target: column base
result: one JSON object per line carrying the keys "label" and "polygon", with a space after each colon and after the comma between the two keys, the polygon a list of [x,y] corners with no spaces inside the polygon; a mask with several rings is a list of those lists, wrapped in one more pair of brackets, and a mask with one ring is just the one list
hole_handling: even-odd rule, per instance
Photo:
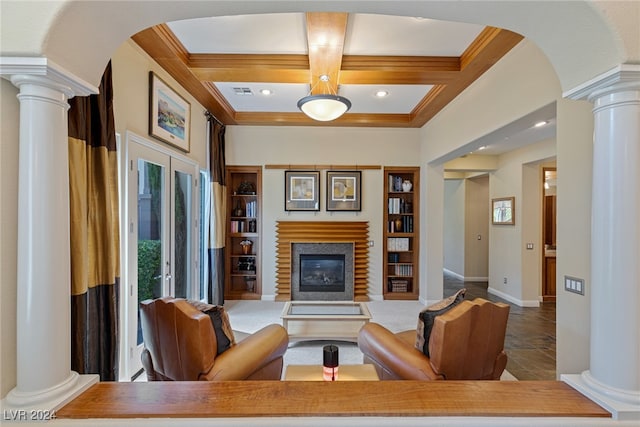
{"label": "column base", "polygon": [[99,375],[80,375],[76,372],[72,371],[67,379],[60,383],[48,389],[34,392],[20,392],[13,388],[1,402],[2,409],[5,413],[12,410],[20,411],[20,414],[44,414],[43,416],[54,414],[56,410],[60,408],[86,390],[91,386],[99,382]]}
{"label": "column base", "polygon": [[609,387],[593,378],[589,371],[585,371],[581,374],[574,374],[570,375],[562,374],[560,379],[607,410],[611,412],[614,419],[623,421],[640,420],[640,393],[616,389]]}

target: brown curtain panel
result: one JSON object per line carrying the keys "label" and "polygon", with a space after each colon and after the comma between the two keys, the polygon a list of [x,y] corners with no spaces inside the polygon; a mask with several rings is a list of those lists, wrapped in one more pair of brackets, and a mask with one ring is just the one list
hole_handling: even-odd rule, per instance
{"label": "brown curtain panel", "polygon": [[224,258],[225,246],[225,213],[226,197],[225,174],[226,165],[225,158],[225,126],[211,115],[207,114],[209,130],[209,170],[211,178],[210,189],[210,213],[208,234],[209,238],[207,255],[208,273],[208,300],[209,304],[224,305],[225,264]]}
{"label": "brown curtain panel", "polygon": [[109,62],[102,79],[98,95],[71,98],[68,119],[69,148],[71,281],[71,369],[81,374],[99,374],[101,381],[116,381],[118,377],[118,317],[120,269],[118,184],[116,142],[112,101],[113,95],[111,66]]}

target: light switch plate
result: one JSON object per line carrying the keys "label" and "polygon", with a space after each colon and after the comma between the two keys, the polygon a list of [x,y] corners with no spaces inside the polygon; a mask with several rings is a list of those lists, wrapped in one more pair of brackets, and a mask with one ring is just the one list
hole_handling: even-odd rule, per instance
{"label": "light switch plate", "polygon": [[564,282],[566,291],[579,294],[584,296],[585,290],[585,286],[584,279],[577,278],[569,276],[564,276]]}

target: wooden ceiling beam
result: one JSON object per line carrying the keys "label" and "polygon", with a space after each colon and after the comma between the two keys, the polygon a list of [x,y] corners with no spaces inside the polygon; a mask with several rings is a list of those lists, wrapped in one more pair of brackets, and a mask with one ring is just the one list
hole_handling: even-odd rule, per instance
{"label": "wooden ceiling beam", "polygon": [[408,114],[381,114],[359,113],[348,113],[333,121],[329,122],[314,121],[302,113],[290,113],[248,112],[237,112],[235,116],[238,123],[244,125],[254,125],[303,126],[323,126],[327,127],[336,126],[363,127],[393,127],[402,128],[413,127],[412,123],[412,117]]}
{"label": "wooden ceiling beam", "polygon": [[[311,92],[319,94],[328,93],[337,93],[346,33],[348,13],[340,13],[312,12],[314,13],[306,13],[307,38],[310,74]],[[318,84],[321,75],[327,75],[329,79],[327,88],[324,83]]]}
{"label": "wooden ceiling beam", "polygon": [[[421,127],[522,40],[522,36],[507,30],[487,26],[460,57],[431,57],[342,55],[348,14],[336,13],[307,13],[309,56],[301,55],[190,54],[165,24],[152,27],[133,36],[133,40],[155,60],[199,102],[225,124],[260,125],[364,126],[369,127]],[[301,113],[272,113],[236,112],[212,82],[219,81],[271,82],[282,83],[309,83],[313,86],[320,74],[330,74],[330,83],[337,89],[337,84],[428,84],[434,86],[410,114],[363,114],[349,113],[330,123],[313,121]]]}

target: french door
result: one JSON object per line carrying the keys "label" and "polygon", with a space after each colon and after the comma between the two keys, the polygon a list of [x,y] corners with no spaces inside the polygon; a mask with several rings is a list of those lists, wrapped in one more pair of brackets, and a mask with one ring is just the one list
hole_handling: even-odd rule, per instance
{"label": "french door", "polygon": [[134,378],[142,369],[140,356],[143,348],[143,339],[140,322],[139,303],[144,300],[166,296],[200,299],[198,282],[197,221],[197,199],[199,194],[196,190],[199,173],[198,165],[185,157],[131,134],[128,138],[127,151],[127,266],[126,312],[123,330],[126,335],[126,350],[120,353],[126,360],[126,378]]}

